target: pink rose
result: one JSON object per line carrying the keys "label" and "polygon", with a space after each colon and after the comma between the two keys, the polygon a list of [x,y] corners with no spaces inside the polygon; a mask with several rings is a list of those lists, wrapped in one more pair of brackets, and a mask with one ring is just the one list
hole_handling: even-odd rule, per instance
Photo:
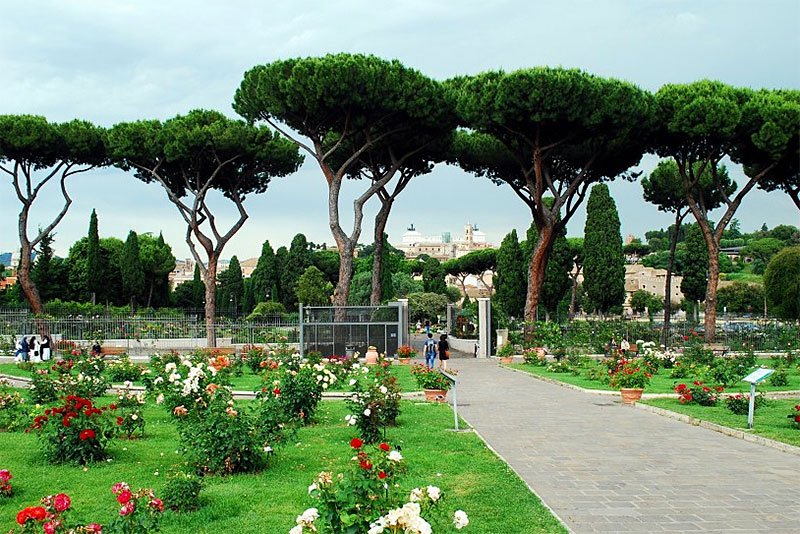
{"label": "pink rose", "polygon": [[119,511],[120,516],[126,516],[134,512],[135,510],[135,501],[128,501],[121,507],[120,512]]}
{"label": "pink rose", "polygon": [[71,505],[71,500],[69,496],[63,493],[58,493],[54,498],[54,507],[57,512],[62,512],[69,509]]}

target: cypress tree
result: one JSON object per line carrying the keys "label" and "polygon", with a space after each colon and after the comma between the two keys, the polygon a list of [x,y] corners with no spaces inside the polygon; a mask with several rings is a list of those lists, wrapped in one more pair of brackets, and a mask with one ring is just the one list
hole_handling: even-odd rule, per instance
{"label": "cypress tree", "polygon": [[203,309],[204,305],[205,287],[201,277],[199,265],[195,264],[192,283],[192,307],[196,309]]}
{"label": "cypress tree", "polygon": [[255,304],[269,300],[276,300],[280,297],[273,292],[278,276],[275,254],[268,240],[264,240],[261,251],[256,267],[251,275],[252,287],[252,297]]}
{"label": "cypress tree", "polygon": [[297,283],[300,277],[308,267],[312,265],[312,252],[306,237],[302,234],[297,234],[293,238],[289,248],[287,260],[282,271],[281,280],[280,284],[285,298],[283,302],[287,308],[292,308],[297,306],[298,302],[296,294]]}
{"label": "cypress tree", "polygon": [[573,260],[572,249],[566,237],[566,228],[562,228],[554,239],[548,263],[545,272],[545,276],[540,296],[540,300],[548,314],[556,314],[560,303],[569,290],[571,285],[569,274],[573,266]]}
{"label": "cypress tree", "polygon": [[625,297],[625,264],[619,218],[615,203],[606,184],[601,183],[592,188],[587,204],[587,217],[585,226],[584,255],[584,288],[589,299],[597,312],[606,313],[612,308],[623,304]]}
{"label": "cypress tree", "polygon": [[685,241],[686,251],[683,272],[683,277],[680,288],[686,299],[693,303],[693,307],[696,317],[696,309],[694,303],[705,299],[707,286],[707,273],[709,264],[708,255],[708,248],[699,225],[695,223],[690,226]]}
{"label": "cypress tree", "polygon": [[234,255],[231,259],[228,269],[219,276],[222,282],[220,289],[224,293],[226,300],[219,303],[224,307],[231,309],[234,313],[238,313],[239,307],[243,304],[244,290],[244,279],[240,263],[237,256]]}
{"label": "cypress tree", "polygon": [[130,231],[123,247],[121,267],[123,296],[130,302],[132,310],[141,302],[145,284],[144,271],[142,265],[138,237],[134,231]]}
{"label": "cypress tree", "polygon": [[519,317],[523,316],[527,286],[527,278],[525,274],[526,265],[516,231],[512,230],[502,241],[496,255],[496,272],[494,284],[495,294],[495,300],[508,316]]}
{"label": "cypress tree", "polygon": [[98,296],[102,289],[103,274],[102,270],[103,266],[101,255],[98,227],[98,219],[95,211],[93,208],[90,218],[90,222],[88,234],[86,265],[86,270],[87,289],[91,297],[93,305],[96,302]]}
{"label": "cypress tree", "polygon": [[293,288],[287,287],[288,279],[284,272],[287,268],[287,264],[289,260],[289,253],[287,247],[281,246],[275,251],[275,258],[276,276],[274,282],[274,286],[271,295],[274,295],[274,299],[283,304],[288,309],[292,309],[292,302],[294,294]]}

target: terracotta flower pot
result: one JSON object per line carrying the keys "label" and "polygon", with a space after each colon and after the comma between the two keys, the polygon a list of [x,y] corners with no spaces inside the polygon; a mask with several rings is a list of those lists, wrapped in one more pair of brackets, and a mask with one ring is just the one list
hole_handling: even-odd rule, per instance
{"label": "terracotta flower pot", "polygon": [[624,404],[635,404],[635,402],[641,399],[644,389],[642,388],[620,388],[622,399]]}
{"label": "terracotta flower pot", "polygon": [[447,390],[435,389],[424,389],[426,401],[435,402],[446,402]]}
{"label": "terracotta flower pot", "polygon": [[506,357],[499,357],[499,360],[501,364],[511,364],[513,361],[513,356],[508,356]]}
{"label": "terracotta flower pot", "polygon": [[411,360],[411,358],[407,358],[399,357],[398,360],[399,363],[402,364],[406,365],[410,364]]}

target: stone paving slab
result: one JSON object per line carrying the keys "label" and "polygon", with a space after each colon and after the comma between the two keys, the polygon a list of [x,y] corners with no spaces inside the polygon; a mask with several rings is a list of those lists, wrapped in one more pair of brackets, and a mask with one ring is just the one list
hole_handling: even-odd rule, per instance
{"label": "stone paving slab", "polygon": [[459,369],[459,413],[565,523],[573,532],[800,532],[800,457],[626,406],[616,399],[580,392],[539,381],[501,367],[491,360],[459,359],[450,366]]}

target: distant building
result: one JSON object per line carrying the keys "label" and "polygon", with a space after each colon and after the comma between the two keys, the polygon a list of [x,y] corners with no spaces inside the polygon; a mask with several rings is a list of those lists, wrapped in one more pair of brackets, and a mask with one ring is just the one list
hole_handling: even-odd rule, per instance
{"label": "distant building", "polygon": [[[625,285],[626,296],[625,305],[625,309],[630,309],[630,301],[633,294],[638,290],[643,290],[663,298],[665,297],[666,283],[666,270],[647,267],[640,264],[626,264]],[[685,298],[680,288],[682,280],[682,276],[673,274],[671,281],[671,302],[675,303],[679,303]]]}
{"label": "distant building", "polygon": [[435,236],[425,236],[414,228],[414,224],[410,225],[402,237],[402,242],[394,247],[404,252],[407,258],[414,258],[424,254],[442,261],[462,256],[473,251],[493,247],[486,240],[486,234],[479,230],[477,225],[467,223],[464,228],[464,235],[458,239],[452,239],[450,232]]}

